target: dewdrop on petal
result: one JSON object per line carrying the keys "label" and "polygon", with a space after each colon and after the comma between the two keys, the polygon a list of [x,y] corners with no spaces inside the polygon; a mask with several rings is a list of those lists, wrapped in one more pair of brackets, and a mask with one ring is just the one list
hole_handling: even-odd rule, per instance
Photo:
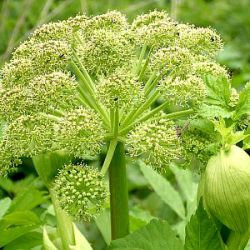
{"label": "dewdrop on petal", "polygon": [[56,178],[52,187],[56,195],[60,205],[65,211],[79,221],[83,220],[88,221],[94,217],[99,213],[105,202],[108,196],[107,186],[104,181],[102,174],[96,169],[92,167],[85,165],[70,165],[65,166],[59,173]]}
{"label": "dewdrop on petal", "polygon": [[180,156],[180,142],[175,129],[175,124],[163,116],[166,116],[162,113],[156,117],[149,120],[140,124],[132,130],[128,136],[128,151],[131,157],[135,157],[142,156],[145,162],[151,165],[155,168],[159,170],[164,170],[172,160],[177,160]]}
{"label": "dewdrop on petal", "polygon": [[174,79],[170,77],[171,78],[162,79],[159,84],[159,90],[160,90],[163,97],[167,102],[168,100],[170,104],[174,104],[180,106],[196,106],[202,103],[206,95],[206,88],[202,78],[194,76],[195,75],[191,75],[186,78],[187,79],[182,79],[178,77]]}
{"label": "dewdrop on petal", "polygon": [[93,111],[85,108],[80,107],[70,111],[68,111],[58,124],[58,128],[57,137],[60,148],[66,149],[69,153],[77,157],[83,158],[85,156],[91,156],[96,154],[100,151],[104,138],[104,134],[105,132],[102,126],[102,122],[99,116]]}

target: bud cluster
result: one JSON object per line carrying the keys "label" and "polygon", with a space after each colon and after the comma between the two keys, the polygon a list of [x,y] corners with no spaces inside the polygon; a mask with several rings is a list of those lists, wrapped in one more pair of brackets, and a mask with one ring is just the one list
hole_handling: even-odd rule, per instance
{"label": "bud cluster", "polygon": [[177,135],[174,122],[167,119],[163,113],[162,113],[151,119],[147,121],[140,124],[132,130],[128,136],[128,150],[131,157],[136,157],[141,156],[147,163],[160,170],[166,168],[171,161],[180,157],[181,150],[180,141]]}
{"label": "bud cluster", "polygon": [[128,71],[127,67],[123,68],[117,68],[117,70],[108,77],[104,77],[104,76],[100,78],[97,84],[97,95],[103,104],[108,108],[113,108],[117,106],[122,109],[133,106],[138,102],[139,102],[142,96],[142,85],[139,81],[137,76],[131,72]]}
{"label": "bud cluster", "polygon": [[54,192],[55,192],[60,205],[67,212],[71,215],[78,220],[83,220],[87,221],[97,214],[103,206],[108,196],[107,187],[102,176],[99,171],[91,167],[84,165],[70,165],[65,166],[59,173],[55,180],[53,187]]}
{"label": "bud cluster", "polygon": [[[98,154],[103,144],[113,139],[126,143],[131,156],[142,156],[148,162],[157,168],[165,167],[170,161],[180,157],[180,139],[177,135],[174,122],[168,119],[162,111],[168,105],[175,105],[179,108],[187,107],[196,110],[206,96],[205,75],[224,75],[229,80],[226,70],[217,64],[214,59],[221,46],[220,37],[212,30],[178,23],[170,18],[165,11],[154,11],[138,17],[129,25],[124,15],[116,11],[111,11],[105,14],[94,17],[82,15],[63,21],[42,25],[23,43],[13,53],[13,58],[5,64],[0,73],[0,118],[6,122],[7,126],[0,148],[5,154],[0,155],[4,162],[10,162],[23,156],[32,156],[55,150],[63,150],[73,156],[81,158]],[[161,109],[154,109],[154,103],[161,98],[165,102]],[[232,92],[231,104],[235,103],[235,97]]]}
{"label": "bud cluster", "polygon": [[99,116],[91,110],[81,107],[70,111],[68,111],[58,124],[57,139],[59,143],[60,147],[66,150],[71,154],[77,157],[83,158],[87,156],[92,156],[98,153],[100,150],[104,140],[104,130]]}

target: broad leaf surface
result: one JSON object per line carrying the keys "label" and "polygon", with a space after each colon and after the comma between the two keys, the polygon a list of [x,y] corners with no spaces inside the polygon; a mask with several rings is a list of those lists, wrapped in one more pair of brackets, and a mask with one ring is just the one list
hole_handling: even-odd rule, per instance
{"label": "broad leaf surface", "polygon": [[186,228],[185,250],[223,250],[221,243],[219,234],[212,220],[209,218],[202,205],[202,203],[201,202],[196,212],[191,218],[191,219]]}
{"label": "broad leaf surface", "polygon": [[250,114],[250,82],[246,84],[244,90],[241,92],[239,102],[237,106],[237,110],[236,117],[239,117],[243,115],[244,114]]}
{"label": "broad leaf surface", "polygon": [[8,197],[5,198],[0,200],[0,219],[2,219],[2,218],[5,214],[9,208],[11,204],[11,199]]}
{"label": "broad leaf surface", "polygon": [[157,220],[153,219],[149,224],[137,231],[121,239],[116,240],[111,242],[109,250],[183,250],[182,242],[177,238],[175,233],[172,230],[169,225],[166,221]]}
{"label": "broad leaf surface", "polygon": [[77,225],[73,224],[74,236],[75,240],[75,244],[74,246],[70,246],[69,249],[72,250],[93,250],[91,246],[84,236],[79,230],[76,226]]}
{"label": "broad leaf surface", "polygon": [[20,236],[25,234],[30,231],[39,227],[41,223],[39,219],[36,214],[30,211],[18,211],[20,212],[15,212],[5,215],[3,219],[0,222],[0,236],[1,234],[0,241],[0,246],[2,246],[6,245]]}
{"label": "broad leaf surface", "polygon": [[185,217],[185,209],[180,195],[171,185],[167,179],[166,181],[166,179],[151,168],[142,163],[140,165],[141,170],[153,189],[162,200],[182,218],[184,219]]}
{"label": "broad leaf surface", "polygon": [[32,248],[37,246],[42,245],[42,233],[38,232],[30,232],[25,234],[13,241],[9,244],[6,246],[5,246],[4,250],[24,249],[32,249]]}

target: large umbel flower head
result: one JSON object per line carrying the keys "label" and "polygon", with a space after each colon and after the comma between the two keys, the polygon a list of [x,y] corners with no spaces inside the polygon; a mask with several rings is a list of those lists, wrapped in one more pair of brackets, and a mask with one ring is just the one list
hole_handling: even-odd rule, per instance
{"label": "large umbel flower head", "polygon": [[[61,150],[74,157],[81,158],[98,154],[105,143],[113,147],[119,142],[125,143],[131,157],[141,157],[155,168],[162,170],[173,160],[180,157],[181,143],[174,124],[174,119],[194,113],[206,95],[204,76],[208,74],[217,76],[219,71],[226,74],[225,70],[213,60],[222,46],[219,36],[212,29],[203,29],[188,25],[180,24],[172,20],[164,11],[156,11],[137,17],[132,24],[128,23],[124,15],[116,11],[112,11],[95,17],[79,16],[64,21],[42,25],[31,36],[14,51],[13,58],[1,69],[0,90],[0,117],[6,124],[0,145],[1,166],[0,171],[2,176],[19,163],[18,159]],[[90,199],[96,199],[100,193],[102,199],[104,194],[100,192],[101,184],[97,190],[91,187],[95,181],[91,182],[90,177],[99,182],[100,176],[91,169],[85,170],[84,166],[73,167],[68,166],[58,174],[56,188],[66,185],[68,179],[71,186],[65,188],[72,191],[78,196],[78,183],[80,188],[92,188],[88,193]],[[83,215],[84,211],[79,210],[76,203],[74,208],[65,195],[59,194],[63,199],[62,203],[70,213],[76,211],[78,217]],[[175,106],[179,112],[167,114],[163,111],[170,105]],[[87,214],[91,215],[89,204],[87,197],[83,202]],[[106,160],[100,174],[104,175],[110,162]],[[113,150],[108,150],[107,159],[111,158]],[[155,108],[155,103],[160,101],[162,103]],[[70,172],[69,179],[63,176]]]}

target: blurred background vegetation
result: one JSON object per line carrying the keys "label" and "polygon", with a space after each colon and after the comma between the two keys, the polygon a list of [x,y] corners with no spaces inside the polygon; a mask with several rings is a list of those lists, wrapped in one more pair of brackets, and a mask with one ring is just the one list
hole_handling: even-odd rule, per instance
{"label": "blurred background vegetation", "polygon": [[[250,79],[250,0],[133,0],[0,0],[0,67],[9,59],[14,48],[30,34],[37,27],[50,21],[62,20],[80,13],[85,13],[89,15],[94,15],[104,13],[108,10],[119,10],[127,15],[130,21],[137,15],[156,9],[167,10],[172,17],[182,22],[192,23],[198,26],[209,26],[218,30],[225,43],[225,49],[220,54],[217,60],[227,66],[231,72],[233,86],[239,89]],[[27,215],[25,211],[35,211],[39,218],[36,222],[38,226],[44,224],[55,225],[55,218],[44,187],[37,178],[30,160],[26,160],[23,167],[19,169],[19,172],[8,179],[0,180],[0,203],[3,207],[25,212],[22,216]],[[167,196],[151,184],[139,166],[129,167],[129,183],[131,211],[130,218],[132,231],[146,224],[152,217],[159,217],[167,219],[179,233],[182,238],[183,223],[169,205]],[[196,187],[190,174],[180,174],[177,169],[167,172],[165,177],[180,194],[183,198],[188,214],[195,207],[193,201],[195,194]],[[108,221],[105,210],[95,223],[78,225],[96,249],[105,249],[104,240],[108,241],[109,233],[106,229]],[[9,238],[8,242],[1,241],[4,237],[0,237],[0,244],[5,245],[5,250],[24,249],[38,249],[42,239],[40,231],[30,233],[31,228],[26,232],[21,232],[22,240],[18,238],[20,232],[13,238]],[[30,246],[20,247],[20,242],[33,242]],[[4,212],[0,208],[0,220]]]}

